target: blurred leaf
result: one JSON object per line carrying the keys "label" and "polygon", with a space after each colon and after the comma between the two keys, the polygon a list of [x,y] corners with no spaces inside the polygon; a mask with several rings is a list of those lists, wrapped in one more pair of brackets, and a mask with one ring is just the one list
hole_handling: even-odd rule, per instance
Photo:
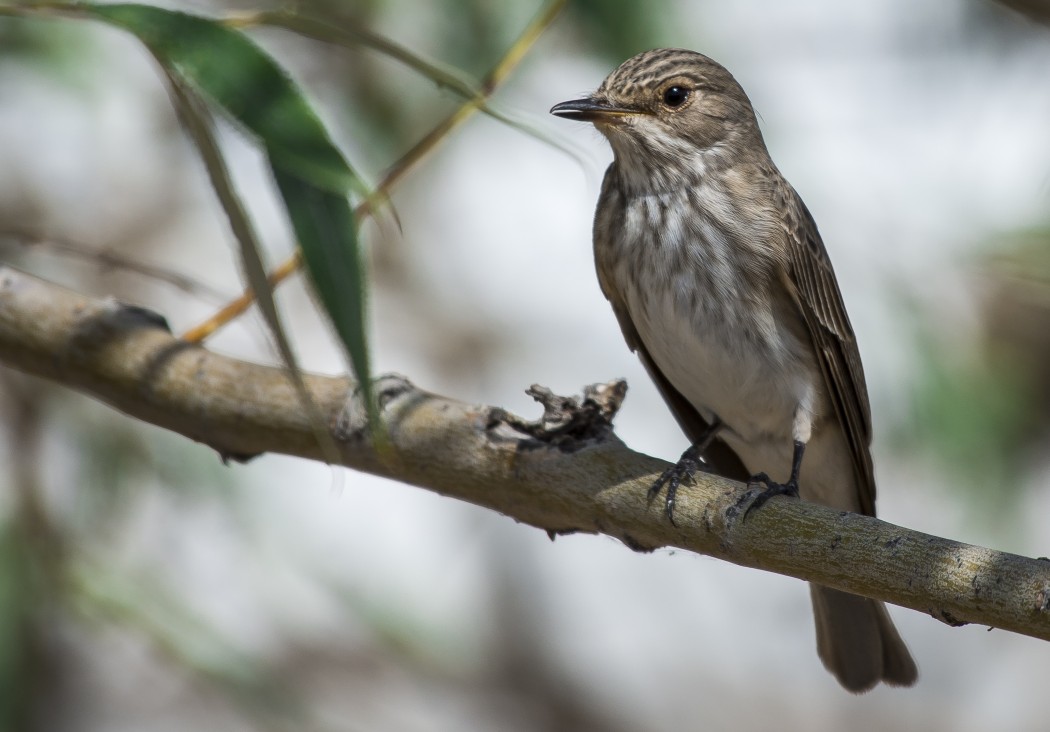
{"label": "blurred leaf", "polygon": [[94,68],[84,61],[96,50],[89,35],[83,32],[82,24],[57,22],[53,19],[26,18],[10,18],[0,17],[0,65],[13,62],[28,63],[52,73],[59,79],[75,80],[78,86],[95,80]]}
{"label": "blurred leaf", "polygon": [[364,46],[375,50],[394,59],[434,82],[438,87],[445,87],[466,98],[481,97],[483,93],[476,81],[457,68],[426,59],[420,54],[352,20],[343,21],[337,24],[284,9],[280,9],[231,17],[227,25],[250,27],[256,25],[266,25],[282,28],[322,42],[348,47]]}
{"label": "blurred leaf", "polygon": [[[501,122],[561,151],[577,160],[581,160],[576,148],[559,140],[541,127],[500,111],[488,101],[495,86],[490,79],[480,84],[458,69],[428,59],[398,43],[349,20],[338,25],[285,10],[254,13],[232,19],[229,24],[239,26],[265,25],[281,28],[315,40],[348,48],[362,46],[370,48],[399,62],[436,84],[473,103],[478,110]],[[518,55],[532,46],[536,37],[528,32],[534,28],[540,33],[553,21],[564,2],[548,2],[546,9],[511,47],[501,64],[506,64],[506,56],[513,56],[513,61],[508,66],[513,67],[520,59]]]}
{"label": "blurred leaf", "polygon": [[0,729],[21,729],[30,711],[30,687],[33,680],[27,676],[27,621],[33,610],[34,594],[31,590],[28,565],[32,558],[24,544],[22,532],[15,530],[9,522],[2,522],[0,526],[0,691]]}
{"label": "blurred leaf", "polygon": [[937,338],[919,339],[925,367],[912,400],[914,420],[908,442],[913,445],[917,441],[929,446],[958,483],[972,489],[973,496],[991,499],[1004,506],[1012,505],[1018,493],[1011,494],[1011,488],[1016,488],[1023,473],[1020,458],[1030,394],[1029,386],[1022,371],[1005,359],[987,359],[936,347]]}
{"label": "blurred leaf", "polygon": [[993,254],[981,262],[978,275],[982,286],[981,313],[983,324],[982,345],[989,357],[997,363],[1009,363],[1028,387],[1022,447],[1046,450],[1046,439],[1050,434],[1050,300],[1050,228],[1020,231],[995,244]]}
{"label": "blurred leaf", "polygon": [[[1031,459],[1045,450],[1050,426],[1050,274],[1050,232],[1036,229],[1016,233],[993,243],[992,254],[979,260],[974,273],[974,295],[978,295],[982,328],[973,334],[973,340],[964,342],[919,323],[914,335],[923,368],[912,397],[912,424],[904,432],[901,447],[927,444],[958,485],[971,488],[973,496],[982,501],[982,510],[1013,507]],[[902,322],[921,323],[912,313],[902,317]]]}
{"label": "blurred leaf", "polygon": [[1050,0],[995,0],[1000,4],[1027,17],[1033,21],[1045,25],[1050,26]]}
{"label": "blurred leaf", "polygon": [[93,621],[113,624],[123,632],[134,631],[151,644],[154,650],[167,661],[207,682],[209,688],[222,692],[252,719],[274,729],[316,729],[309,719],[309,709],[301,704],[291,686],[275,676],[265,661],[239,648],[197,613],[185,599],[174,594],[153,575],[124,576],[113,572],[110,566],[81,558],[67,569],[66,583],[73,605],[83,617]]}
{"label": "blurred leaf", "polygon": [[275,180],[288,208],[294,228],[300,240],[304,260],[310,271],[316,289],[330,314],[339,337],[348,349],[367,404],[372,408],[371,384],[366,379],[369,369],[369,358],[363,325],[366,319],[365,278],[360,258],[342,256],[346,248],[358,249],[354,217],[345,197],[317,187],[286,171],[275,169]]}
{"label": "blurred leaf", "polygon": [[665,45],[667,23],[663,19],[677,16],[676,10],[665,0],[642,3],[631,0],[574,0],[569,6],[577,20],[579,30],[597,49],[617,63],[644,50]]}
{"label": "blurred leaf", "polygon": [[513,36],[514,22],[511,17],[518,9],[519,3],[494,4],[485,0],[442,0],[443,11],[437,16],[441,21],[438,32],[442,48],[446,49],[451,61],[458,67],[479,70],[492,59],[498,58]]}
{"label": "blurred leaf", "polygon": [[202,91],[261,141],[267,152],[279,190],[283,196],[309,272],[320,297],[348,353],[374,423],[374,410],[365,324],[365,285],[354,216],[348,200],[351,191],[366,191],[363,183],[328,137],[325,128],[293,82],[267,54],[241,33],[209,19],[142,5],[126,4],[84,7],[96,16],[133,33],[180,76]]}
{"label": "blurred leaf", "polygon": [[75,449],[76,470],[84,484],[94,487],[89,491],[78,491],[70,508],[70,522],[68,529],[77,539],[86,541],[92,536],[112,536],[118,534],[136,509],[138,500],[157,500],[156,490],[178,503],[193,505],[205,501],[233,509],[242,495],[233,489],[237,475],[223,466],[213,451],[172,433],[160,430],[142,431],[139,425],[91,405],[76,409],[71,405],[61,404],[71,424],[64,425],[63,439]]}

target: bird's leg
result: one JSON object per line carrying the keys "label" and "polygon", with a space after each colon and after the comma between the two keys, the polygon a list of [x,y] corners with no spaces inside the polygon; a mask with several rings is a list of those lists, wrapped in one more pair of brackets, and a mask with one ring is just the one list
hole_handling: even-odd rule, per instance
{"label": "bird's leg", "polygon": [[749,487],[756,484],[763,484],[766,488],[757,495],[745,512],[744,517],[745,521],[752,510],[759,508],[772,497],[780,495],[798,498],[799,494],[798,480],[806,443],[796,439],[794,443],[794,447],[791,471],[788,481],[784,484],[776,483],[765,473],[759,473],[751,477],[748,482]]}
{"label": "bird's leg", "polygon": [[712,423],[699,439],[684,452],[677,463],[663,472],[650,488],[646,497],[650,502],[656,497],[662,488],[666,485],[667,489],[665,500],[665,511],[670,522],[674,525],[674,511],[677,491],[682,482],[692,482],[693,475],[698,471],[707,472],[707,468],[701,457],[724,424],[715,416]]}

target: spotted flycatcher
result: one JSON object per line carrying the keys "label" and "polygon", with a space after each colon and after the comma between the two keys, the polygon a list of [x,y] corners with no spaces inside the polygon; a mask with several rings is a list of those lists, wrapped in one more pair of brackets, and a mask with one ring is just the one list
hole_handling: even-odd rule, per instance
{"label": "spotted flycatcher", "polygon": [[[666,485],[666,510],[672,521],[676,489],[697,470],[709,469],[765,487],[751,508],[778,494],[794,495],[842,510],[875,515],[875,484],[870,450],[871,424],[867,392],[858,349],[830,261],[810,212],[770,159],[748,96],[725,68],[698,52],[664,48],[639,54],[622,64],[588,98],[556,104],[551,111],[561,117],[592,122],[611,144],[615,158],[605,175],[594,222],[594,252],[601,289],[612,305],[629,347],[637,353],[693,445],[653,487],[652,496]],[[881,602],[811,584],[819,657],[845,688],[860,693],[881,682],[908,687],[917,679],[917,668]],[[767,476],[784,476],[782,484]]]}

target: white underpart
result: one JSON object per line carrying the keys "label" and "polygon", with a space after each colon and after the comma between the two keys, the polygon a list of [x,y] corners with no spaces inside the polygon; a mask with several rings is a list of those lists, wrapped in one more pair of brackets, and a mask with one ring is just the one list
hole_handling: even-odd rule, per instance
{"label": "white underpart", "polygon": [[[790,471],[793,441],[809,442],[817,412],[819,372],[807,344],[802,344],[779,319],[784,317],[754,292],[740,268],[739,254],[726,232],[725,222],[732,214],[722,194],[702,183],[695,192],[709,217],[699,222],[689,212],[685,194],[679,190],[631,197],[618,245],[628,250],[644,246],[651,273],[631,265],[628,257],[614,273],[635,325],[656,365],[677,389],[709,420],[716,416],[727,426],[723,438],[737,451],[751,472],[766,471],[776,480],[786,480]],[[654,231],[662,231],[670,241],[656,247],[652,240]],[[765,236],[768,228],[754,226],[753,237]],[[661,208],[667,211],[661,224]],[[742,337],[746,329],[752,337]]]}

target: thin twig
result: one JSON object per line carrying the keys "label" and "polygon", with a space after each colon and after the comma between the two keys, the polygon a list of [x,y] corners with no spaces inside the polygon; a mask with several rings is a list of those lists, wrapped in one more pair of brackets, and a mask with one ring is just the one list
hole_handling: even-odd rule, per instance
{"label": "thin twig", "polygon": [[162,267],[145,263],[117,253],[107,248],[94,247],[78,242],[62,241],[51,238],[43,238],[16,232],[0,232],[0,240],[7,240],[28,249],[39,249],[56,255],[93,263],[103,271],[112,270],[129,272],[169,284],[186,293],[213,302],[224,302],[229,295],[187,275]]}

